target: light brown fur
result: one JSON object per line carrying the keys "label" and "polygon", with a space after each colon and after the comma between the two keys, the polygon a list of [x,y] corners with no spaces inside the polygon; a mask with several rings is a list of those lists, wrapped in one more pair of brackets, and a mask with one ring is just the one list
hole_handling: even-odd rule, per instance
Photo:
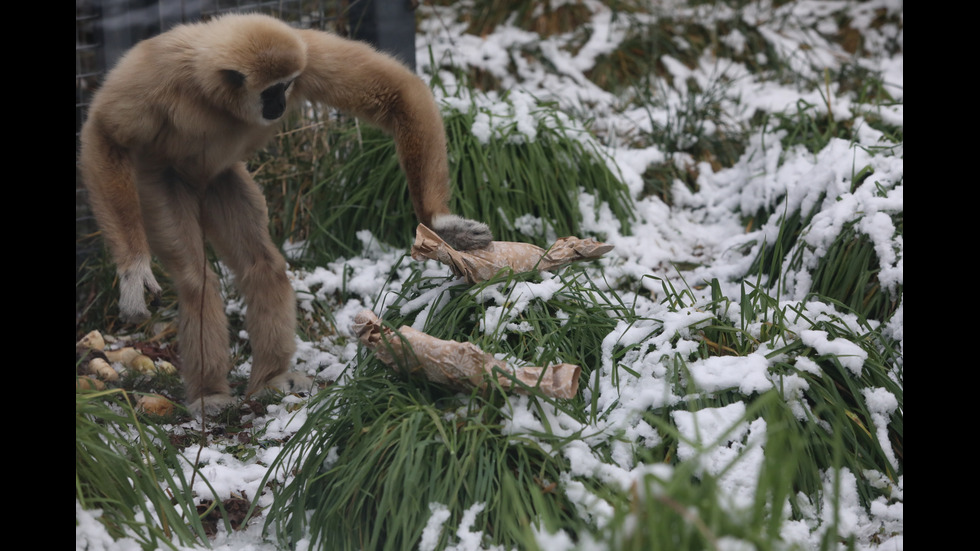
{"label": "light brown fur", "polygon": [[[188,404],[212,411],[232,404],[226,373],[230,370],[228,329],[216,276],[207,265],[205,243],[209,243],[233,272],[247,305],[246,324],[254,352],[248,394],[271,387],[309,386],[309,378],[287,371],[295,346],[295,298],[286,274],[286,262],[269,237],[267,207],[261,190],[248,173],[243,162],[278,132],[279,112],[268,118],[266,92],[283,100],[287,109],[307,100],[333,106],[371,122],[393,135],[419,222],[432,226],[459,249],[485,246],[491,238],[486,226],[448,213],[449,186],[444,127],[432,94],[422,81],[396,61],[366,45],[320,31],[300,30],[263,15],[228,15],[209,22],[181,26],[136,45],[109,74],[92,102],[82,133],[79,162],[93,209],[120,274],[120,311],[125,319],[140,320],[149,315],[143,291],[160,292],[150,268],[151,253],[156,255],[176,284],[179,304],[179,340]],[[285,93],[270,90],[291,82]]]}

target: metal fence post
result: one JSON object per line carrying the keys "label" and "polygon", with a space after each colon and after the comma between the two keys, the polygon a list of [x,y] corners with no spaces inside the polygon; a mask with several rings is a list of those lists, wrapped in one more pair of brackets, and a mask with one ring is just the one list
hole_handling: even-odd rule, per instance
{"label": "metal fence post", "polygon": [[415,42],[415,19],[414,10],[417,3],[412,0],[358,0],[351,2],[348,14],[352,37],[372,44],[378,49],[392,55],[412,70],[416,71]]}

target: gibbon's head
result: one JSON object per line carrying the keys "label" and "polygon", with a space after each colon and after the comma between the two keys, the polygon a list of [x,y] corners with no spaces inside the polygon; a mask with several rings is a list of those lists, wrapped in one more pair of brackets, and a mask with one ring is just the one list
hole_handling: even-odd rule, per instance
{"label": "gibbon's head", "polygon": [[202,40],[197,50],[197,76],[205,85],[206,93],[217,107],[225,110],[245,122],[262,125],[272,124],[282,117],[293,89],[292,84],[306,66],[306,44],[294,30],[285,23],[271,17],[257,14],[231,14],[202,24],[200,28]]}

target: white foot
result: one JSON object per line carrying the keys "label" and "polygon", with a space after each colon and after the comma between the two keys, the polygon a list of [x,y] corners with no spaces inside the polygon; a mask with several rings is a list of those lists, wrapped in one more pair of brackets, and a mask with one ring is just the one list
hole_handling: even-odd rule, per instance
{"label": "white foot", "polygon": [[161,292],[161,287],[152,274],[149,258],[140,258],[132,267],[117,272],[120,279],[120,298],[119,307],[121,316],[124,321],[132,323],[141,322],[149,318],[150,314],[145,302],[145,292],[149,291],[154,298],[158,298]]}

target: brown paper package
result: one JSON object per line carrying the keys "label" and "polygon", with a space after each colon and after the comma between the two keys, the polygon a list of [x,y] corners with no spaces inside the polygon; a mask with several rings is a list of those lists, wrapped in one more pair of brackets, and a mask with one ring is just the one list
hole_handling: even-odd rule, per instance
{"label": "brown paper package", "polygon": [[[369,310],[364,310],[355,317],[353,329],[361,343],[373,351],[381,361],[391,366],[424,376],[430,381],[461,389],[484,387],[487,383],[486,374],[494,376],[501,387],[522,393],[526,390],[513,382],[512,377],[529,387],[536,388],[544,395],[556,398],[573,398],[577,393],[581,367],[564,363],[546,367],[512,367],[472,344],[436,338],[407,326],[400,327],[397,332],[382,326],[376,315]],[[494,367],[503,372],[495,374]]]}
{"label": "brown paper package", "polygon": [[457,251],[444,242],[437,234],[426,226],[420,224],[417,229],[416,239],[411,252],[415,260],[433,259],[448,265],[456,276],[465,278],[468,283],[473,284],[488,280],[505,268],[510,268],[516,273],[538,270],[548,270],[577,261],[597,259],[615,247],[590,238],[564,237],[559,239],[547,250],[532,244],[517,242],[493,241],[487,248],[462,251]]}

